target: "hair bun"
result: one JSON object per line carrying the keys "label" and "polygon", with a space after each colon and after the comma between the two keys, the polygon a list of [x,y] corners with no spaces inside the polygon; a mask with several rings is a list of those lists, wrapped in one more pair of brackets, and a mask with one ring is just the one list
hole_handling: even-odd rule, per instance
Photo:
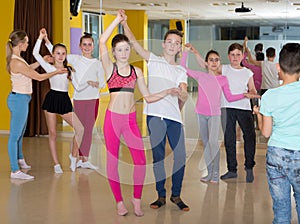
{"label": "hair bun", "polygon": [[84,32],[84,35],[87,36],[92,37],[92,34],[87,32]]}

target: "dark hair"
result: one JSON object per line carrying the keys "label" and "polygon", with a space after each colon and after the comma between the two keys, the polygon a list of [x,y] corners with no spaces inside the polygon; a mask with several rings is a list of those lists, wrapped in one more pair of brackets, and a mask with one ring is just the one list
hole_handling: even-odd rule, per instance
{"label": "dark hair", "polygon": [[228,54],[232,51],[236,50],[236,49],[241,51],[243,54],[243,46],[241,44],[237,43],[235,43],[231,44],[228,48]]}
{"label": "dark hair", "polygon": [[182,38],[183,38],[183,33],[181,31],[174,29],[170,29],[172,30],[167,31],[165,35],[164,36],[164,41],[167,39],[168,35],[173,34],[177,35]]}
{"label": "dark hair", "polygon": [[[73,71],[75,71],[71,65],[68,65],[67,56],[63,62],[64,68],[67,68],[68,72],[68,74],[67,78],[70,80],[72,80],[71,75]],[[55,49],[59,47],[61,47],[65,49],[66,51],[66,55],[67,53],[67,49],[65,45],[60,43],[58,43],[54,45],[52,51],[53,54],[55,50]]]}
{"label": "dark hair", "polygon": [[94,42],[94,38],[93,40],[92,34],[85,32],[84,31],[84,35],[80,38],[80,45],[82,43],[83,39],[92,39],[93,44]]}
{"label": "dark hair", "polygon": [[270,47],[266,49],[266,55],[269,59],[269,57],[274,57],[275,56],[275,52],[276,52],[275,48],[271,47]]}
{"label": "dark hair", "polygon": [[16,30],[12,32],[11,32],[9,36],[8,41],[6,45],[6,68],[9,73],[10,73],[10,65],[11,59],[13,52],[12,48],[16,46],[20,43],[24,43],[26,41],[25,37],[27,36],[26,32],[22,30]]}
{"label": "dark hair", "polygon": [[279,62],[280,68],[283,72],[291,75],[296,74],[300,74],[300,44],[298,43],[288,43],[284,45],[280,52],[279,57]]}
{"label": "dark hair", "polygon": [[259,43],[255,45],[254,51],[257,53],[258,52],[262,52],[263,50],[263,44],[261,43]]}
{"label": "dark hair", "polygon": [[220,57],[220,56],[218,52],[214,50],[209,50],[211,51],[208,51],[206,55],[205,60],[207,62],[209,57],[211,54],[215,54]]}
{"label": "dark hair", "polygon": [[118,34],[114,36],[112,40],[111,45],[113,49],[116,47],[117,43],[121,42],[125,42],[124,41],[128,43],[130,46],[130,42],[127,36],[123,34]]}
{"label": "dark hair", "polygon": [[262,52],[257,52],[255,56],[257,61],[263,61],[264,59],[264,53]]}

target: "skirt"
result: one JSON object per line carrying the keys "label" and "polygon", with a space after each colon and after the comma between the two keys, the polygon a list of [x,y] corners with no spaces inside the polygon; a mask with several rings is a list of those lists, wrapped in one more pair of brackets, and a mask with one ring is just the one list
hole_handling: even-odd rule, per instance
{"label": "skirt", "polygon": [[62,115],[71,112],[73,112],[73,108],[72,105],[68,92],[63,92],[50,89],[50,90],[46,95],[46,96],[42,105],[42,109],[47,111],[51,113],[54,113]]}

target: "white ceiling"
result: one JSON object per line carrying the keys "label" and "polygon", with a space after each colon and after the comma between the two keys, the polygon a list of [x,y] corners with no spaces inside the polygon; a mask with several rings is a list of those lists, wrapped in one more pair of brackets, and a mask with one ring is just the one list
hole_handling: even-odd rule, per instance
{"label": "white ceiling", "polygon": [[100,6],[102,3],[102,9],[104,13],[115,14],[118,9],[133,10],[145,10],[149,19],[182,19],[199,20],[199,24],[221,24],[230,26],[234,26],[235,24],[252,25],[300,25],[300,0],[250,0],[244,1],[244,6],[248,8],[252,8],[252,11],[247,13],[235,13],[235,8],[241,7],[242,1],[228,1],[190,0],[153,0],[149,1],[137,0],[125,0],[121,1],[115,0],[82,0],[82,9],[85,11],[100,12]]}

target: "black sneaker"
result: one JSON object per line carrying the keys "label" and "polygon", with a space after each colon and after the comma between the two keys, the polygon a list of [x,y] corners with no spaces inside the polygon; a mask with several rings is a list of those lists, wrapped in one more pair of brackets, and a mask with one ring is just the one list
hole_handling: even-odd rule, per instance
{"label": "black sneaker", "polygon": [[221,176],[220,179],[224,180],[227,179],[233,178],[237,178],[237,173],[236,172],[228,171],[228,172]]}

